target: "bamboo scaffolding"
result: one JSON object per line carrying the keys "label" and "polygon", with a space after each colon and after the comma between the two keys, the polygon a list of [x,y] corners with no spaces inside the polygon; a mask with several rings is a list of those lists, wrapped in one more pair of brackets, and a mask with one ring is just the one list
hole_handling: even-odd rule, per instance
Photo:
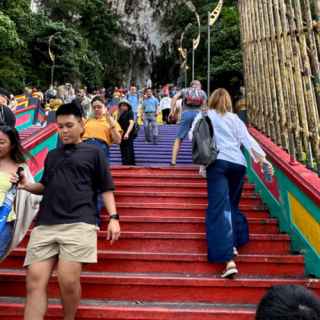
{"label": "bamboo scaffolding", "polygon": [[270,108],[271,113],[270,120],[272,121],[271,126],[273,134],[272,136],[274,141],[279,145],[282,145],[281,133],[279,117],[279,108],[278,108],[280,100],[283,98],[282,87],[279,71],[277,67],[277,63],[274,61],[277,56],[277,49],[271,38],[269,20],[269,13],[266,4],[263,0],[257,3],[261,4],[260,5],[259,10],[262,23],[261,26],[262,36],[267,40],[263,41],[266,47],[266,51],[265,55],[267,60],[266,69],[267,69],[268,77],[266,80],[270,83],[271,99],[271,103]]}
{"label": "bamboo scaffolding", "polygon": [[314,27],[316,40],[317,46],[318,55],[320,56],[320,0],[314,0],[313,2],[314,6],[315,16]]}
{"label": "bamboo scaffolding", "polygon": [[[298,32],[295,38],[293,35],[294,40],[298,43],[299,47],[298,51],[300,55],[300,59],[302,66],[302,77],[304,88],[303,93],[305,97],[310,134],[311,149],[314,157],[315,157],[318,168],[319,175],[320,173],[320,153],[319,146],[320,148],[319,140],[317,114],[317,110],[314,93],[312,90],[311,68],[309,58],[307,52],[306,38],[305,34],[303,30],[303,23],[298,6],[300,6],[300,1],[294,1],[294,8],[291,0],[287,0],[287,5],[290,15],[295,17],[297,19],[289,18],[290,24],[293,29],[296,23],[296,28]],[[313,168],[313,164],[312,162],[308,164]]]}
{"label": "bamboo scaffolding", "polygon": [[264,15],[266,18],[266,30],[267,36],[270,40],[269,42],[271,47],[272,53],[272,62],[274,66],[275,86],[277,97],[277,112],[275,122],[276,120],[277,130],[279,130],[280,140],[281,145],[288,151],[288,128],[287,123],[286,110],[289,104],[288,99],[289,95],[288,94],[287,81],[285,75],[281,78],[281,73],[279,51],[279,45],[275,28],[275,17],[274,17],[272,0],[267,2],[265,1],[263,2],[264,10]]}
{"label": "bamboo scaffolding", "polygon": [[315,33],[313,27],[313,23],[311,11],[310,0],[303,0],[302,12],[303,18],[307,26],[307,42],[309,58],[311,63],[313,81],[317,103],[318,119],[319,123],[320,107],[320,68],[319,57],[317,49],[317,45]]}
{"label": "bamboo scaffolding", "polygon": [[[276,0],[279,2],[281,19],[281,23],[283,27],[283,36],[286,47],[286,54],[287,58],[286,63],[290,66],[289,71],[290,78],[292,89],[296,91],[297,104],[297,108],[291,110],[289,121],[295,131],[296,143],[300,144],[300,137],[302,137],[304,145],[304,150],[306,157],[311,165],[312,155],[309,150],[309,131],[307,119],[307,110],[304,92],[303,81],[301,72],[300,61],[301,61],[298,42],[296,36],[296,28],[294,24],[293,16],[287,13],[287,7],[283,0]],[[301,126],[303,129],[301,132]]]}
{"label": "bamboo scaffolding", "polygon": [[250,122],[260,130],[269,136],[289,152],[293,161],[297,158],[301,161],[307,160],[307,165],[314,168],[313,159],[316,161],[318,173],[320,175],[320,64],[320,0],[311,1],[315,8],[315,21],[312,20],[312,10],[310,0],[239,0],[238,4],[241,20],[241,32],[247,103],[249,111]]}

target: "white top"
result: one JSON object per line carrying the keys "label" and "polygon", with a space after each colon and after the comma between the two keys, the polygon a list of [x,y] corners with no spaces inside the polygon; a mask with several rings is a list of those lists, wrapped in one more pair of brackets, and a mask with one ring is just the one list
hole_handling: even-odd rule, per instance
{"label": "white top", "polygon": [[163,97],[160,102],[160,106],[161,110],[170,109],[171,107],[171,98],[169,97]]}
{"label": "white top", "polygon": [[[247,149],[254,160],[257,160],[251,150],[253,150],[262,157],[265,157],[265,153],[253,137],[249,133],[245,125],[236,114],[228,112],[222,115],[213,110],[209,110],[207,114],[212,122],[217,146],[219,153],[217,159],[224,160],[241,165],[247,166],[246,160],[240,148],[242,144]],[[192,139],[192,134],[195,124],[202,116],[201,112],[196,116],[189,134],[189,138]]]}

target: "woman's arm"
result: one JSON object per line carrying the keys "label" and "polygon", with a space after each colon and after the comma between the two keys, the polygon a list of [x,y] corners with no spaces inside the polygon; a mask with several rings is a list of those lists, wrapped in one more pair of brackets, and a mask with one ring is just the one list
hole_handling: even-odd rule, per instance
{"label": "woman's arm", "polygon": [[129,122],[129,126],[127,130],[127,131],[124,136],[124,140],[127,140],[129,137],[131,132],[132,132],[134,125],[134,120],[130,119]]}

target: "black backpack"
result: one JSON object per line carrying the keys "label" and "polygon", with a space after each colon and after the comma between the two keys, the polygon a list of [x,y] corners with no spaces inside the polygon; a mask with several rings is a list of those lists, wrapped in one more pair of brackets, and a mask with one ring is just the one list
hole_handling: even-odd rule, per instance
{"label": "black backpack", "polygon": [[203,115],[196,123],[193,131],[192,144],[192,160],[194,164],[197,164],[207,166],[211,165],[217,158],[219,151],[216,144],[214,133],[214,129],[210,119],[207,115]]}

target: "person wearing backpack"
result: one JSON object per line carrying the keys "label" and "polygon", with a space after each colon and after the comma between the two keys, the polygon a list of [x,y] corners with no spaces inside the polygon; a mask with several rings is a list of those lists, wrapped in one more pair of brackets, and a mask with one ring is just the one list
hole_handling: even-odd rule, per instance
{"label": "person wearing backpack", "polygon": [[180,148],[182,140],[186,137],[192,125],[193,121],[199,112],[202,106],[206,104],[207,100],[207,96],[205,92],[201,88],[201,83],[197,80],[193,80],[190,87],[183,89],[179,92],[172,98],[171,105],[171,111],[169,117],[172,118],[176,115],[176,104],[179,99],[182,98],[182,114],[178,132],[173,146],[172,155],[171,165],[174,166],[176,165],[176,161]]}
{"label": "person wearing backpack", "polygon": [[[234,258],[237,254],[237,248],[245,244],[249,241],[248,226],[246,218],[239,210],[239,204],[247,165],[246,160],[240,148],[243,144],[255,161],[267,166],[268,172],[271,176],[273,173],[272,165],[265,159],[265,153],[255,140],[249,133],[245,125],[237,115],[232,112],[232,102],[229,93],[224,89],[221,88],[214,91],[209,100],[208,109],[206,115],[209,119],[213,129],[211,135],[214,140],[212,152],[216,152],[215,156],[206,168],[206,176],[208,188],[208,206],[206,218],[206,224],[208,247],[208,258],[209,262],[218,263],[225,263],[226,267],[221,276],[224,278],[233,278],[238,272]],[[196,128],[199,128],[198,122],[203,118],[203,114],[199,113],[195,119],[189,134],[191,138],[198,133]]]}

